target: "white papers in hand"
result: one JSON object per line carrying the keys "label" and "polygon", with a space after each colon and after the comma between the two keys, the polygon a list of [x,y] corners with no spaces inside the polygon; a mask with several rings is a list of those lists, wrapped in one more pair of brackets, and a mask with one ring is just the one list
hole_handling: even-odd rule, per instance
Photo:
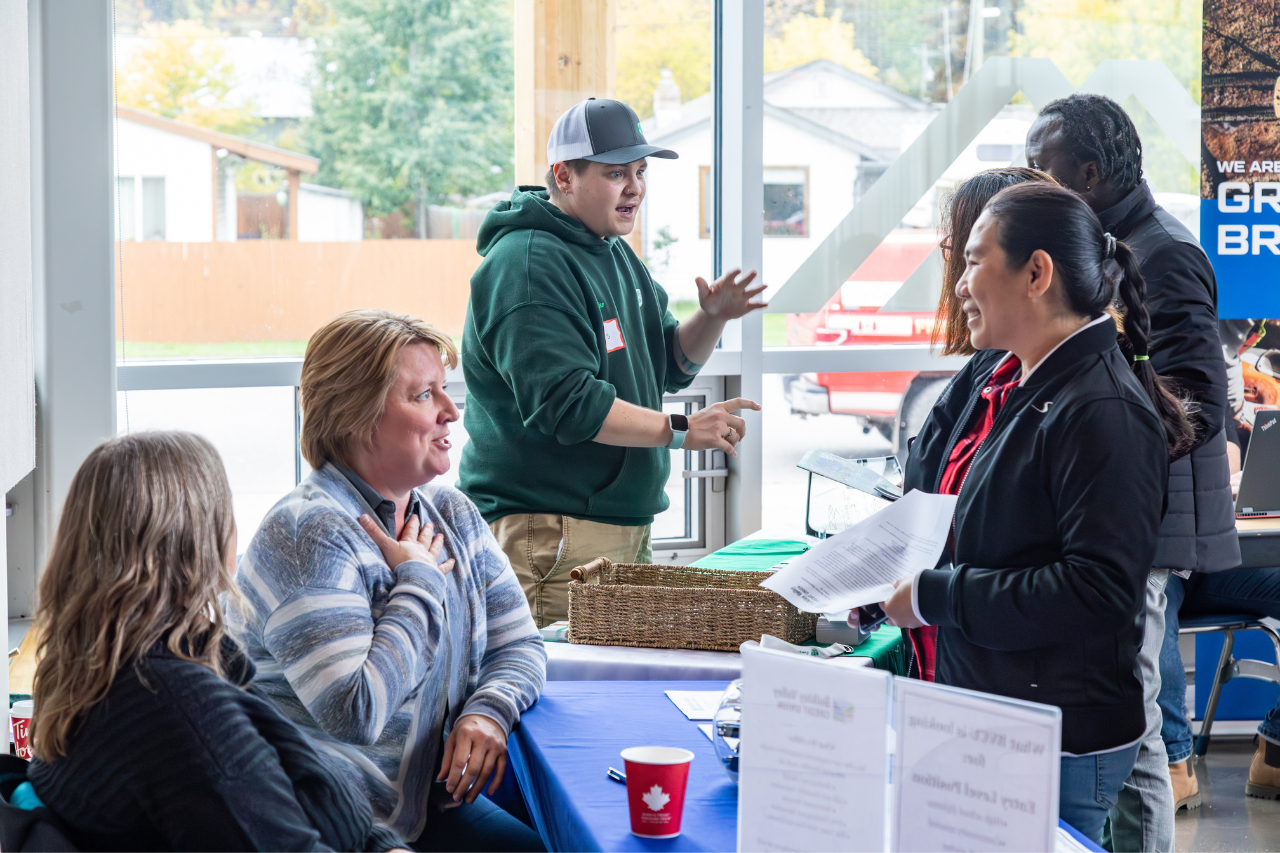
{"label": "white papers in hand", "polygon": [[792,561],[760,584],[775,591],[802,611],[816,613],[844,610],[886,600],[892,594],[894,582],[911,577],[920,570],[934,567],[945,545],[956,502],[956,496],[928,494],[915,490],[863,521],[829,538]]}
{"label": "white papers in hand", "polygon": [[712,720],[724,693],[716,691],[687,691],[669,690],[664,693],[689,720]]}

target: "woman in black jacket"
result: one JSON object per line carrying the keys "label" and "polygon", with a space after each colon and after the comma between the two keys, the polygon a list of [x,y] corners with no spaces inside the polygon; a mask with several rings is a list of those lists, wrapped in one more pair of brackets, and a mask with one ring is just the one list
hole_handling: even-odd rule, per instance
{"label": "woman in black jacket", "polygon": [[[954,570],[928,570],[899,587],[883,608],[898,627],[938,626],[937,682],[1062,707],[1063,731],[1060,816],[1090,838],[1100,842],[1107,811],[1130,772],[1145,726],[1142,682],[1136,666],[1146,579],[1162,515],[1170,454],[1189,446],[1194,434],[1182,406],[1151,369],[1148,354],[1150,326],[1136,260],[1129,248],[1104,232],[1096,216],[1078,196],[1054,184],[1028,183],[1002,190],[987,206],[965,245],[966,269],[957,286],[977,353],[943,393],[911,449],[905,487],[957,496],[951,554]],[[1127,353],[1117,343],[1115,321],[1106,312],[1115,292],[1123,306]],[[1104,262],[1115,258],[1123,273],[1115,290],[1104,276]]]}
{"label": "woman in black jacket", "polygon": [[74,477],[40,588],[39,645],[31,736],[36,757],[28,773],[36,794],[61,820],[72,841],[83,850],[386,850],[401,846],[396,834],[374,824],[370,805],[360,786],[344,777],[271,702],[252,693],[253,666],[225,634],[220,597],[234,593],[235,532],[230,491],[218,452],[204,439],[187,433],[145,433],[118,437],[95,448]]}

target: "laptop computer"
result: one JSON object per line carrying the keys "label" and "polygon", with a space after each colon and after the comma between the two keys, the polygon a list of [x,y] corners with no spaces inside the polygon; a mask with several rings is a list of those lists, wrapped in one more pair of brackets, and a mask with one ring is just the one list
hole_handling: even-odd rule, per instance
{"label": "laptop computer", "polygon": [[1254,424],[1248,447],[1236,504],[1236,518],[1265,518],[1280,517],[1280,409],[1258,409],[1255,415]]}

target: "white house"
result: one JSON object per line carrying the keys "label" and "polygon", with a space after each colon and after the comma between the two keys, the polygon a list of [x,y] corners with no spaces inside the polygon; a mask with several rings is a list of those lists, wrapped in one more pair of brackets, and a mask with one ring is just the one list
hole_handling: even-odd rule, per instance
{"label": "white house", "polygon": [[171,132],[154,124],[137,121],[122,107],[118,123],[118,233],[121,240],[156,240],[210,242],[215,239],[214,219],[216,158],[209,142]]}
{"label": "white house", "polygon": [[[941,109],[827,60],[820,60],[765,76],[764,86],[765,231],[762,279],[774,288],[782,285],[894,160],[927,126]],[[710,220],[712,131],[710,94],[679,104],[679,88],[666,76],[655,91],[655,115],[642,124],[647,140],[677,150],[679,160],[650,160],[648,192],[641,219],[646,260],[673,299],[696,299],[695,276],[711,274]],[[1007,107],[946,171],[935,187],[903,218],[903,228],[937,228],[939,194],[977,171],[1016,162],[1035,111],[1028,107]]]}
{"label": "white house", "polygon": [[363,239],[363,209],[360,202],[343,191],[300,182],[301,173],[316,173],[319,161],[314,157],[180,122],[140,110],[118,106],[118,232],[121,240],[163,240],[179,242],[235,241],[238,230],[234,170],[228,163],[252,160],[285,169],[288,176],[288,235],[307,241],[357,241]]}

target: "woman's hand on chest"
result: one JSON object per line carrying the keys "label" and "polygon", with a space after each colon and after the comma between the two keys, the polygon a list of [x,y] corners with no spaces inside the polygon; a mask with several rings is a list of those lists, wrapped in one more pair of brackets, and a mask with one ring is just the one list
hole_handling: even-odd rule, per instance
{"label": "woman's hand on chest", "polygon": [[455,559],[449,558],[441,562],[440,557],[444,547],[444,534],[435,534],[433,523],[420,524],[418,516],[413,514],[405,525],[398,540],[391,538],[376,521],[366,514],[359,517],[360,525],[379,548],[388,566],[393,572],[403,563],[412,561],[425,563],[434,567],[443,574],[451,572],[455,565]]}

